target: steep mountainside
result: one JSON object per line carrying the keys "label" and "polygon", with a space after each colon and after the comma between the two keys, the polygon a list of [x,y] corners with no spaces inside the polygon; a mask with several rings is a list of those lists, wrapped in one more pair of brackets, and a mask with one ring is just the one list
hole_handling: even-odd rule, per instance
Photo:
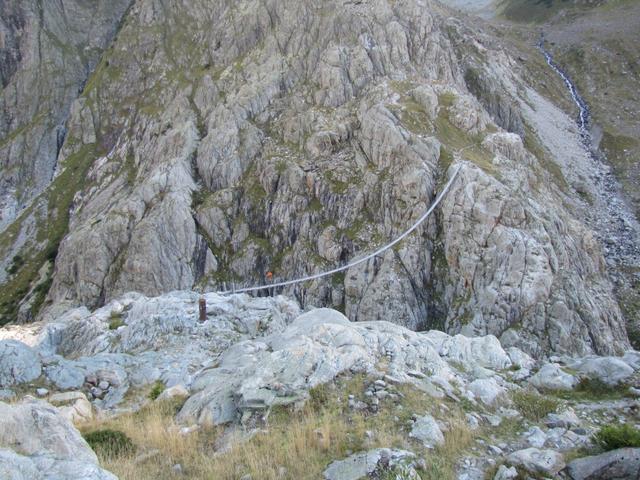
{"label": "steep mountainside", "polygon": [[585,139],[592,156],[592,176],[595,180],[601,198],[590,198],[593,214],[589,220],[605,249],[605,257],[615,286],[614,290],[628,323],[630,336],[636,346],[640,341],[640,228],[638,224],[640,189],[640,144],[637,140],[640,130],[639,118],[640,98],[637,93],[640,87],[640,51],[637,47],[640,40],[637,18],[640,13],[640,3],[628,0],[572,1],[566,0],[500,0],[482,3],[482,9],[478,9],[479,4],[455,0],[446,0],[447,4],[490,20],[493,29],[507,41],[522,45],[534,45],[540,41],[540,33],[544,34],[546,49],[580,97],[586,112]]}
{"label": "steep mountainside", "polygon": [[56,159],[66,134],[66,122],[71,104],[79,95],[106,47],[110,43],[131,0],[117,0],[110,2],[88,2],[84,0],[46,1],[27,0],[23,1],[4,1],[0,3],[0,78],[2,89],[0,102],[0,229],[4,229],[33,198],[49,184],[56,168]]}
{"label": "steep mountainside", "polygon": [[[131,289],[149,295],[196,286],[208,290],[263,281],[268,270],[278,279],[327,269],[373,249],[400,233],[424,212],[441,186],[457,167],[461,170],[439,213],[396,249],[344,274],[288,290],[304,304],[340,307],[351,320],[387,320],[417,329],[437,326],[453,333],[496,334],[505,346],[518,346],[537,356],[549,351],[581,354],[617,352],[628,345],[623,318],[614,295],[600,245],[585,222],[596,188],[578,131],[571,117],[552,102],[566,102],[561,81],[532,51],[518,52],[431,0],[308,1],[266,0],[219,1],[137,0],[128,11],[121,28],[70,111],[53,182],[1,235],[0,250],[6,274],[1,294],[3,321],[29,320],[40,312],[46,319],[75,304],[97,307]],[[9,146],[19,141],[8,135],[1,142]]]}

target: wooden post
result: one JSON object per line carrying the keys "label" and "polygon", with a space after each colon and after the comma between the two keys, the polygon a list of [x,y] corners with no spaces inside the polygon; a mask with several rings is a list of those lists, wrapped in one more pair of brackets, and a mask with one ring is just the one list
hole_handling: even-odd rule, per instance
{"label": "wooden post", "polygon": [[207,320],[207,315],[206,300],[204,297],[200,297],[199,302],[199,318],[200,322],[203,322]]}

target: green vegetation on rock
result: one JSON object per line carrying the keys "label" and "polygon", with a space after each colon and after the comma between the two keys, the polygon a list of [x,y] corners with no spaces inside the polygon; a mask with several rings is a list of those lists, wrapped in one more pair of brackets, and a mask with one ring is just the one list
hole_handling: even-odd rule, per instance
{"label": "green vegetation on rock", "polygon": [[165,389],[165,385],[162,381],[158,380],[153,385],[150,391],[148,396],[151,400],[155,400],[163,393]]}
{"label": "green vegetation on rock", "polygon": [[99,455],[105,457],[114,457],[131,454],[136,450],[135,446],[129,437],[124,433],[120,431],[111,429],[100,429],[85,434],[84,438],[93,450]]}
{"label": "green vegetation on rock", "polygon": [[6,230],[0,234],[0,251],[8,251],[13,240],[19,235],[24,227],[23,221],[34,213],[38,219],[35,242],[26,244],[15,257],[23,259],[15,269],[14,273],[0,290],[0,325],[17,320],[20,305],[28,295],[31,300],[27,312],[22,313],[27,321],[35,318],[43,304],[52,281],[52,268],[48,268],[44,278],[40,274],[44,266],[56,258],[59,245],[68,231],[69,215],[73,200],[77,192],[86,187],[86,175],[93,162],[101,153],[95,144],[82,146],[76,153],[68,157],[60,167],[61,172],[53,181],[47,190]]}
{"label": "green vegetation on rock", "polygon": [[539,422],[549,414],[557,410],[559,403],[556,399],[541,395],[532,391],[520,390],[512,393],[511,397],[515,406],[522,414],[527,419],[535,422]]}
{"label": "green vegetation on rock", "polygon": [[640,447],[640,430],[637,428],[629,424],[623,424],[621,425],[608,425],[601,428],[594,436],[594,440],[600,447],[606,451],[629,447],[636,448]]}

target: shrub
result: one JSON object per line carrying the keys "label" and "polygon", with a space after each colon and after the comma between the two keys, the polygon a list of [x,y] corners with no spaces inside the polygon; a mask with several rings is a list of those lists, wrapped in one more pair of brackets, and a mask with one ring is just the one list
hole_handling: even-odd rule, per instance
{"label": "shrub", "polygon": [[151,400],[156,400],[162,393],[165,389],[165,386],[162,381],[158,380],[153,385],[151,390],[148,395]]}
{"label": "shrub", "polygon": [[327,385],[324,384],[320,384],[315,387],[309,390],[309,397],[310,395],[309,403],[310,407],[315,411],[320,411],[323,407],[329,403],[330,397]]}
{"label": "shrub", "polygon": [[551,398],[529,391],[521,390],[512,393],[512,399],[516,407],[522,414],[526,418],[532,421],[538,422],[548,415],[548,414],[558,409],[558,402]]}
{"label": "shrub", "polygon": [[11,275],[16,274],[25,263],[23,257],[19,255],[15,255],[12,260],[12,264],[11,265],[7,270],[7,272]]}
{"label": "shrub", "polygon": [[629,447],[640,447],[640,430],[628,424],[624,424],[620,425],[616,425],[606,426],[602,428],[594,436],[595,443],[597,444],[606,451]]}
{"label": "shrub", "polygon": [[629,396],[628,385],[623,383],[615,386],[610,386],[598,379],[582,378],[576,387],[573,391],[562,391],[554,392],[554,396],[569,400],[579,400],[583,399],[587,400],[623,398]]}
{"label": "shrub", "polygon": [[112,312],[108,326],[109,330],[115,330],[119,328],[120,326],[124,325],[124,322],[120,314],[114,313]]}
{"label": "shrub", "polygon": [[109,429],[102,429],[84,434],[84,438],[93,450],[98,454],[102,456],[119,456],[131,454],[135,451],[135,446],[129,437],[121,431]]}
{"label": "shrub", "polygon": [[605,396],[611,393],[612,387],[608,385],[599,379],[582,378],[576,388],[576,391],[583,392],[587,392],[596,396]]}

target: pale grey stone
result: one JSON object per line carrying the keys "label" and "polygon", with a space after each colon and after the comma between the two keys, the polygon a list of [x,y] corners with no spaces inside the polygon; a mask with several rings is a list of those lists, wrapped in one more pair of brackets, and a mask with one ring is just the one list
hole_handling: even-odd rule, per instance
{"label": "pale grey stone", "polygon": [[566,471],[569,477],[573,480],[594,480],[631,479],[638,478],[638,472],[640,472],[640,449],[636,448],[624,448],[603,453],[599,455],[584,457],[571,461],[567,467]]}
{"label": "pale grey stone", "polygon": [[[323,473],[324,480],[357,480],[367,478],[378,471],[383,471],[404,465],[410,465],[415,457],[413,453],[404,450],[386,449],[383,448],[355,454],[343,460],[338,460],[331,463]],[[414,475],[405,478],[417,478]]]}
{"label": "pale grey stone", "polygon": [[510,480],[518,478],[518,473],[515,467],[507,467],[504,465],[500,465],[495,475],[493,480]]}
{"label": "pale grey stone", "polygon": [[41,361],[38,352],[21,342],[14,340],[0,340],[0,387],[6,387],[34,380],[41,375],[42,367]]}
{"label": "pale grey stone", "polygon": [[510,347],[505,349],[513,365],[514,365],[520,369],[529,370],[533,369],[535,365],[535,360],[527,354],[521,350],[514,347]]}
{"label": "pale grey stone", "polygon": [[13,400],[16,396],[15,392],[11,390],[7,389],[0,389],[0,401]]}
{"label": "pale grey stone", "polygon": [[444,444],[444,436],[436,420],[430,415],[425,415],[418,418],[413,425],[409,436],[418,440],[427,448],[432,448]]}
{"label": "pale grey stone", "polygon": [[19,446],[20,453],[27,455],[35,455],[45,453],[63,458],[73,458],[83,461],[96,464],[98,459],[79,433],[68,421],[61,417],[57,409],[44,401],[25,400],[21,404],[9,405],[0,402],[0,446],[11,447]]}
{"label": "pale grey stone", "polygon": [[569,429],[580,426],[581,421],[578,417],[575,412],[571,407],[567,407],[567,408],[558,413],[551,413],[547,416],[545,420],[545,424],[550,428],[555,428],[560,427],[564,428]]}
{"label": "pale grey stone", "polygon": [[635,370],[640,369],[640,352],[633,350],[629,350],[623,355],[622,360],[624,361]]}
{"label": "pale grey stone", "polygon": [[[330,382],[343,372],[374,372],[381,358],[387,358],[389,375],[404,382],[420,384],[425,381],[406,374],[420,364],[430,371],[432,378],[445,384],[454,376],[446,362],[441,359],[425,336],[386,322],[350,322],[340,313],[327,309],[317,309],[301,315],[279,334],[273,334],[265,338],[237,343],[224,352],[215,368],[206,369],[195,378],[191,386],[192,394],[177,417],[184,423],[221,424],[240,418],[242,412],[261,410],[267,411],[274,405],[295,403],[306,398],[308,390],[319,384]],[[369,403],[376,404],[379,400],[374,396]]]}
{"label": "pale grey stone", "polygon": [[45,367],[45,375],[57,388],[62,390],[71,389],[76,389],[81,388],[84,383],[85,378],[85,374],[84,370],[75,366],[74,363],[66,360],[59,361],[59,363]]}
{"label": "pale grey stone", "polygon": [[615,386],[629,379],[634,374],[634,369],[626,363],[623,359],[616,357],[595,357],[591,356],[576,360],[569,363],[569,366],[574,369],[580,374],[592,379],[596,379],[610,386]]}
{"label": "pale grey stone", "polygon": [[504,395],[506,391],[496,380],[493,376],[492,378],[477,379],[470,383],[467,388],[486,405],[492,405]]}
{"label": "pale grey stone", "polygon": [[19,454],[11,450],[0,448],[0,478],[8,480],[43,480],[43,475],[33,461],[29,458]]}
{"label": "pale grey stone", "polygon": [[503,349],[498,339],[491,335],[481,337],[471,338],[461,335],[450,336],[438,331],[430,331],[426,335],[435,345],[440,355],[447,359],[461,363],[468,368],[472,368],[476,366],[483,367],[494,370],[500,370],[510,367],[512,363],[508,355]]}
{"label": "pale grey stone", "polygon": [[547,440],[547,436],[544,431],[543,431],[537,426],[532,426],[524,435],[529,445],[536,448],[543,448]]}
{"label": "pale grey stone", "polygon": [[542,450],[532,447],[525,449],[516,451],[507,456],[507,462],[513,466],[525,468],[523,469],[534,474],[549,475],[555,475],[565,467],[563,456],[559,453],[552,450]]}
{"label": "pale grey stone", "polygon": [[574,376],[562,370],[559,364],[546,363],[528,381],[537,388],[551,390],[573,390],[578,383],[578,379]]}

